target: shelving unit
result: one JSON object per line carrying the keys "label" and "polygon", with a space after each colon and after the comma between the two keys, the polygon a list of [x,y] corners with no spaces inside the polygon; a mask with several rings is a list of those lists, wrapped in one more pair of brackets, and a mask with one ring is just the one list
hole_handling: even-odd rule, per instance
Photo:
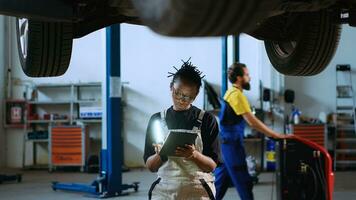
{"label": "shelving unit", "polygon": [[355,146],[356,142],[356,100],[354,92],[351,65],[337,65],[336,68],[336,113],[335,129],[334,140],[334,169],[356,169],[356,150]]}
{"label": "shelving unit", "polygon": [[[39,144],[47,148],[48,152],[51,148],[51,143],[49,139],[29,139],[27,135],[29,131],[48,131],[51,126],[74,126],[78,124],[84,127],[83,129],[90,126],[96,126],[101,125],[101,118],[91,119],[87,118],[83,119],[80,118],[80,108],[83,104],[96,106],[97,107],[101,107],[101,83],[84,83],[62,84],[39,84],[35,86],[32,91],[25,91],[27,92],[31,92],[31,99],[25,102],[28,107],[26,111],[27,115],[25,116],[24,123],[28,126],[22,126],[24,134],[23,163],[23,168],[38,168],[37,161],[37,148]],[[26,165],[26,147],[30,142],[33,146],[33,165],[31,166]],[[82,159],[86,159],[88,155],[84,155]],[[48,168],[48,165],[39,167],[42,167]],[[51,164],[51,160],[48,160],[49,164]],[[89,137],[82,137],[84,138],[90,138]],[[86,133],[90,135],[90,132]],[[100,152],[94,152],[97,154]]]}

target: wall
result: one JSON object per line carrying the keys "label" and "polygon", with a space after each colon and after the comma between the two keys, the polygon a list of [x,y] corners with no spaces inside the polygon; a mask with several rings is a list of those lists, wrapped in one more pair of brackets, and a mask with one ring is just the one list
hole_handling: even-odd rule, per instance
{"label": "wall", "polygon": [[286,77],[285,81],[285,85],[286,89],[291,89],[295,90],[296,97],[295,102],[296,106],[300,108],[302,112],[302,114],[311,117],[318,117],[320,112],[323,112],[327,114],[335,111],[336,99],[336,74],[335,68],[337,64],[351,64],[352,69],[353,71],[352,75],[353,79],[353,87],[356,88],[356,69],[355,44],[354,40],[356,33],[356,29],[352,28],[347,25],[344,25],[343,28],[340,41],[339,46],[334,57],[328,66],[323,72],[318,75],[311,77]]}

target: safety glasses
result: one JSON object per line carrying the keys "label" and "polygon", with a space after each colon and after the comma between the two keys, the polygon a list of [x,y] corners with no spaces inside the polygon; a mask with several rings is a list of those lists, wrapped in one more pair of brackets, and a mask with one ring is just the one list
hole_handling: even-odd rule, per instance
{"label": "safety glasses", "polygon": [[181,92],[177,89],[176,90],[173,86],[173,91],[174,97],[178,100],[180,100],[186,102],[190,102],[194,100],[195,99],[195,95],[194,97],[186,95]]}

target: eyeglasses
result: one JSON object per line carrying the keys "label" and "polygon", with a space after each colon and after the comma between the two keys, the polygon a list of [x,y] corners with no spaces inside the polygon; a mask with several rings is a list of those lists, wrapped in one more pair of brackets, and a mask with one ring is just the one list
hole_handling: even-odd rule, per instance
{"label": "eyeglasses", "polygon": [[194,100],[196,98],[194,97],[190,97],[192,96],[185,95],[178,90],[174,88],[173,89],[173,93],[176,99],[181,100],[185,102],[190,102]]}

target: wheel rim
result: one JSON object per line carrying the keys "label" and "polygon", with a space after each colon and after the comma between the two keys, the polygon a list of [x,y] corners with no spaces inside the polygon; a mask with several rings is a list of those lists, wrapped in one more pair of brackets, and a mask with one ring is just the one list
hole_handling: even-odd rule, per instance
{"label": "wheel rim", "polygon": [[276,53],[281,57],[285,58],[290,56],[290,55],[294,53],[295,49],[296,49],[297,43],[296,41],[289,41],[287,42],[272,42],[272,44]]}
{"label": "wheel rim", "polygon": [[28,44],[28,19],[24,18],[19,18],[18,21],[18,25],[19,35],[18,35],[20,43],[20,49],[23,57],[25,60],[27,56]]}

